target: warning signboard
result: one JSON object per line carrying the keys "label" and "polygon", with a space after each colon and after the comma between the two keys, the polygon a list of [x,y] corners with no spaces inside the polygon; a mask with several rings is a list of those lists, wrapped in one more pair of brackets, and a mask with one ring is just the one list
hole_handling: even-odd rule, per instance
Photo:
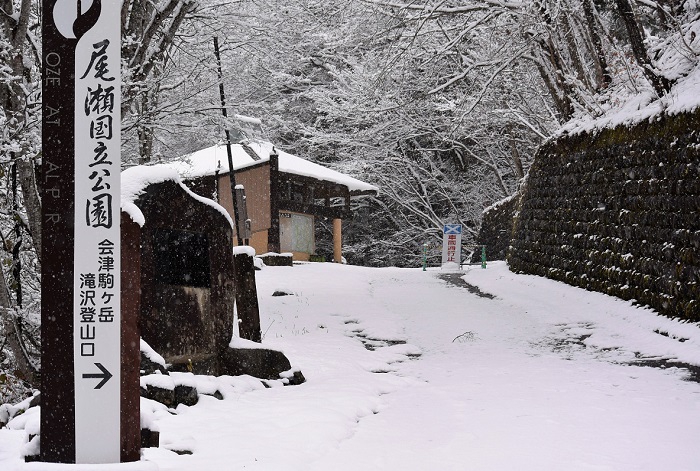
{"label": "warning signboard", "polygon": [[446,224],[443,228],[443,239],[442,262],[442,268],[444,269],[459,268],[461,260],[461,240],[462,228],[461,224]]}

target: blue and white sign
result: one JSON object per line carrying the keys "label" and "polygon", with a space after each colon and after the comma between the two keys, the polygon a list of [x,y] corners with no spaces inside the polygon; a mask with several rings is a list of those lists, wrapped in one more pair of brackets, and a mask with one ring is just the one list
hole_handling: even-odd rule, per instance
{"label": "blue and white sign", "polygon": [[457,234],[461,235],[462,231],[462,227],[461,224],[445,224],[443,228],[443,234]]}
{"label": "blue and white sign", "polygon": [[446,224],[443,228],[443,239],[442,262],[442,269],[459,269],[461,262],[461,242],[462,224]]}

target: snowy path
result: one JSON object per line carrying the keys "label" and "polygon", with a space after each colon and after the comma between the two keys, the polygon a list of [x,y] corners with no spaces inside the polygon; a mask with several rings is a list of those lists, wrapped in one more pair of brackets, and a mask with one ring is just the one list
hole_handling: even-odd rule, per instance
{"label": "snowy path", "polygon": [[[439,271],[364,268],[326,264],[313,264],[265,269],[257,274],[265,344],[282,349],[307,378],[305,385],[266,389],[250,378],[214,378],[226,400],[204,397],[195,407],[179,407],[175,416],[163,411],[156,412],[163,448],[146,450],[145,458],[156,462],[161,470],[389,470],[665,470],[699,470],[700,460],[696,447],[700,431],[700,383],[685,381],[686,370],[627,366],[639,357],[674,359],[700,365],[700,328],[659,317],[650,311],[633,307],[628,303],[540,278],[510,274],[503,264],[495,263],[486,270],[472,269],[465,274],[467,282],[496,297],[490,300],[439,279]],[[21,467],[10,455],[17,453],[18,439],[8,431],[0,431],[0,470],[6,463]],[[193,447],[194,455],[178,456],[167,448]],[[270,296],[276,290],[286,291],[290,296]]]}
{"label": "snowy path", "polygon": [[[499,295],[516,294],[516,298],[488,300],[451,287],[432,286],[421,272],[408,272],[396,283],[392,280],[374,281],[373,300],[384,306],[403,330],[409,342],[418,345],[424,353],[420,360],[403,364],[397,373],[423,381],[389,395],[381,413],[363,422],[358,434],[316,462],[310,469],[496,469],[500,470],[587,469],[698,469],[700,460],[692,451],[700,426],[689,424],[700,415],[700,385],[681,381],[676,372],[617,365],[596,359],[601,353],[585,353],[577,343],[567,346],[566,339],[590,331],[591,319],[613,324],[605,315],[616,308],[635,314],[641,311],[629,308],[625,303],[542,280],[545,289],[522,293],[513,282]],[[479,285],[479,270],[468,273],[469,282]],[[546,339],[561,340],[563,344],[556,353]],[[457,335],[467,332],[463,343],[451,342]],[[572,309],[573,314],[560,316],[562,309]]]}

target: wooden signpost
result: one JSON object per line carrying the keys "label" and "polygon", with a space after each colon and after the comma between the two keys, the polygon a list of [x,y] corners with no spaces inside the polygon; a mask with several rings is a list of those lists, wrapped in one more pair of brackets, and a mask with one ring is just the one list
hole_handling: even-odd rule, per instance
{"label": "wooden signpost", "polygon": [[120,51],[121,38],[120,23],[121,2],[117,0],[44,0],[43,5],[43,74],[42,289],[42,375],[41,461],[64,463],[118,463],[123,453],[120,436],[121,404],[120,177]]}

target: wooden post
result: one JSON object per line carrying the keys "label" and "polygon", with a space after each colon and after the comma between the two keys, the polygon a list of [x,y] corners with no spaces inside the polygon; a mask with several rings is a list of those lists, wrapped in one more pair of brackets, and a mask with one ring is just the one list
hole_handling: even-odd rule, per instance
{"label": "wooden post", "polygon": [[74,84],[76,39],[67,40],[58,30],[54,23],[53,13],[55,1],[44,2],[43,19],[43,70],[53,70],[56,75],[53,79],[43,81],[43,156],[41,189],[42,193],[42,218],[41,351],[41,461],[59,463],[75,463],[75,400],[73,339],[74,323],[73,285],[74,279],[74,185],[75,163],[74,159],[75,131],[73,123],[75,116],[75,89]]}
{"label": "wooden post", "polygon": [[120,422],[121,462],[131,462],[140,460],[141,439],[140,434],[140,339],[139,319],[140,315],[141,281],[140,255],[141,235],[141,228],[127,215],[122,212],[121,227],[121,239],[122,245],[121,258],[122,266],[121,277],[121,354],[122,358],[121,369],[121,417]]}
{"label": "wooden post", "polygon": [[279,156],[274,148],[269,158],[270,166],[269,165],[270,177],[270,227],[268,231],[268,252],[280,253],[280,226],[279,215],[280,207]]}
{"label": "wooden post", "polygon": [[[226,145],[229,169],[230,190],[232,199],[233,213],[234,228],[238,229],[239,219],[239,208],[235,192],[236,184],[236,180],[232,155],[230,133],[227,122],[225,126]],[[225,122],[228,116],[225,99],[221,61],[218,41],[218,37],[214,36],[214,47],[218,70],[221,107],[223,117]],[[243,238],[240,231],[236,230],[236,239],[238,247],[243,245]]]}
{"label": "wooden post", "polygon": [[240,251],[234,252],[235,288],[235,293],[237,309],[239,321],[239,334],[241,338],[257,342],[261,342],[261,334],[259,310],[257,291],[255,280],[254,257],[247,253]]}
{"label": "wooden post", "polygon": [[342,263],[342,219],[336,217],[333,221],[333,231],[334,253],[334,261],[337,263]]}
{"label": "wooden post", "polygon": [[[136,404],[135,421],[139,424],[138,336],[135,345],[136,378],[129,383],[121,376],[123,351],[121,333],[119,187],[121,125],[119,113],[121,100],[119,3],[97,2],[77,8],[78,22],[62,4],[60,15],[57,0],[46,0],[42,14],[42,49],[45,78],[42,82],[43,111],[42,202],[42,394],[40,459],[44,462],[90,464],[116,463],[121,460],[124,440],[120,433],[122,425],[130,421],[123,418],[124,391],[120,386],[127,385]],[[105,103],[87,105],[95,90],[100,90]],[[76,104],[84,101],[87,109],[76,109]],[[134,459],[140,459],[138,448]]]}

